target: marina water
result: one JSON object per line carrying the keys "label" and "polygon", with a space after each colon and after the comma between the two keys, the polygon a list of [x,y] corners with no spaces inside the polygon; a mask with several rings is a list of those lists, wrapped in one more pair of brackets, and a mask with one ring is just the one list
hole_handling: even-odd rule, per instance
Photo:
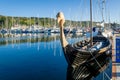
{"label": "marina water", "polygon": [[[67,63],[64,56],[61,46],[59,37],[60,38],[59,34],[6,34],[2,35],[1,33],[0,38],[0,80],[66,80],[67,67]],[[70,34],[66,35],[67,40],[71,43],[75,43],[76,42],[84,39],[90,35],[87,32],[86,37],[84,35],[74,34],[76,35]],[[105,73],[102,73],[92,80],[109,80],[105,74],[106,73],[110,78],[111,76],[111,69],[112,67],[111,62],[110,64],[106,70],[105,69]]]}

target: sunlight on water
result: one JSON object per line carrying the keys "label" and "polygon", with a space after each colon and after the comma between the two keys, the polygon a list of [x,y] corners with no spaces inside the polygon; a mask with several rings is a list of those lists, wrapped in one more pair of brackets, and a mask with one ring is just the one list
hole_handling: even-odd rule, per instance
{"label": "sunlight on water", "polygon": [[[0,79],[3,80],[66,80],[67,64],[62,49],[59,38],[60,38],[59,34],[6,34],[2,35],[1,33],[0,38],[0,75],[1,75]],[[75,43],[79,41],[84,40],[85,36],[79,35],[75,34],[77,35],[70,34],[69,37],[67,34],[66,37],[69,43]],[[110,76],[111,76],[111,62],[109,68],[106,69],[106,73]],[[102,79],[104,75],[102,74],[101,74],[94,79],[95,80]],[[104,80],[108,80],[107,78]]]}

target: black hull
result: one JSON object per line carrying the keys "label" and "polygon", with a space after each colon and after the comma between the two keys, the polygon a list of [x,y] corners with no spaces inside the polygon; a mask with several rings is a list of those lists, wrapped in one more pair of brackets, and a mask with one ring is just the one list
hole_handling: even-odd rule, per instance
{"label": "black hull", "polygon": [[72,46],[73,45],[68,45],[64,48],[63,48],[65,56],[66,59],[68,63],[67,80],[90,80],[94,77],[96,76],[101,72],[105,70],[108,65],[111,58],[111,51],[108,51],[111,49],[111,45],[110,41],[106,38],[102,36],[95,36],[97,37],[93,37],[93,41],[94,43],[99,42],[105,42],[102,48],[98,50],[91,51],[87,50],[82,50],[81,48],[84,46],[89,44],[88,42],[86,45],[85,41],[83,45],[79,47],[79,48],[75,46],[76,45],[79,46],[77,45],[81,42],[75,44],[75,45]]}

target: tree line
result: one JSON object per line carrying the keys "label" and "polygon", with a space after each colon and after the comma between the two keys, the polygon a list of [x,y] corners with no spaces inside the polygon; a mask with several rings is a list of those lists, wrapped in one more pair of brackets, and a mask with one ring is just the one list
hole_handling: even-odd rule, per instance
{"label": "tree line", "polygon": [[[24,26],[22,25],[29,26],[36,25],[44,27],[53,27],[57,25],[58,25],[56,19],[52,18],[45,17],[45,18],[31,17],[16,17],[6,16],[0,15],[0,30],[1,28],[5,28],[9,29],[13,26],[18,25]],[[64,26],[79,27],[88,27],[90,23],[90,21],[74,21],[66,20],[65,24],[64,25]],[[97,23],[100,23],[98,22],[93,22],[93,26],[96,26]]]}

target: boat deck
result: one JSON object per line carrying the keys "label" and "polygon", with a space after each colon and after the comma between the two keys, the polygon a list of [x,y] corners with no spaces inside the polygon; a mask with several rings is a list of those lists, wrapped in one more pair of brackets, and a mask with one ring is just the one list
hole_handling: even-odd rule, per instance
{"label": "boat deck", "polygon": [[[116,63],[116,58],[115,49],[114,45],[115,47],[115,41],[112,41],[112,80],[120,80],[120,63]],[[117,35],[114,35],[114,39],[116,36]]]}

